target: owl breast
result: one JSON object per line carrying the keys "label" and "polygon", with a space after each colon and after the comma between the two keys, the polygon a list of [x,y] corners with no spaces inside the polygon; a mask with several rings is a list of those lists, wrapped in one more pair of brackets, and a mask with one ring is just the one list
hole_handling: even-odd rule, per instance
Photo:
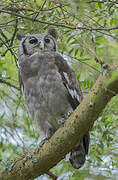
{"label": "owl breast", "polygon": [[33,119],[38,123],[39,127],[44,133],[46,136],[50,136],[50,132],[55,132],[58,128],[60,125],[61,119],[63,122],[62,117],[65,119],[68,112],[72,111],[72,109],[69,103],[67,98],[68,94],[67,90],[64,85],[62,81],[61,76],[54,62],[55,60],[53,56],[49,54],[44,54],[42,57],[39,53],[37,57],[33,57],[34,60],[30,64],[30,68],[27,69],[31,71],[29,72],[34,72],[34,68],[35,69],[35,73],[30,73],[33,75],[29,77],[25,77],[24,86],[24,94],[25,100],[28,106],[28,107]]}

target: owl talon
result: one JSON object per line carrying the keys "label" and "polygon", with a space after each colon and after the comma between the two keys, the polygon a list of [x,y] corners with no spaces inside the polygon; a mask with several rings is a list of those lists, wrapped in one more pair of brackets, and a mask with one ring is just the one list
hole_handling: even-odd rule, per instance
{"label": "owl talon", "polygon": [[39,147],[40,149],[44,144],[45,142],[49,140],[49,138],[46,138],[44,139],[40,142]]}
{"label": "owl talon", "polygon": [[65,123],[66,119],[65,118],[61,118],[63,119],[58,120],[58,124],[61,125]]}

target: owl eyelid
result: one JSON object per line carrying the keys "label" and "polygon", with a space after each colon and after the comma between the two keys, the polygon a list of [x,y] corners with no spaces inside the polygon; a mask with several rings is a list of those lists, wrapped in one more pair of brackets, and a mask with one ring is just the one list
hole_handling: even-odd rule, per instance
{"label": "owl eyelid", "polygon": [[34,37],[30,37],[29,43],[32,44],[39,42],[38,41],[38,39]]}
{"label": "owl eyelid", "polygon": [[46,43],[50,43],[50,39],[49,38],[45,38],[44,40]]}

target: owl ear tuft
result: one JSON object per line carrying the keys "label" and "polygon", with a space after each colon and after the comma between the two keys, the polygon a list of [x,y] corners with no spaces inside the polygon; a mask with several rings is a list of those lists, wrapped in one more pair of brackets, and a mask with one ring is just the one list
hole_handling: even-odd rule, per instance
{"label": "owl ear tuft", "polygon": [[25,39],[25,35],[21,34],[17,34],[16,37],[20,42],[24,37]]}
{"label": "owl ear tuft", "polygon": [[57,37],[57,33],[55,29],[54,28],[50,28],[49,30],[48,28],[47,34],[51,35],[52,36],[56,39]]}

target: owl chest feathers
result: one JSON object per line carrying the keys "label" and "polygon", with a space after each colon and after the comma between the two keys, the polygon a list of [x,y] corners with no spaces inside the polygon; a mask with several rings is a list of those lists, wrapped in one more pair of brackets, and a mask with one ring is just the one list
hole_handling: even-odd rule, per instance
{"label": "owl chest feathers", "polygon": [[71,106],[68,101],[68,93],[62,81],[62,78],[55,63],[55,59],[53,55],[45,53],[44,54],[36,53],[29,58],[24,61],[22,61],[20,65],[21,66],[23,85],[24,83],[24,88],[23,92],[25,100],[27,104],[33,119],[37,122],[41,130],[48,136],[50,132],[50,129],[54,131],[60,126],[60,122],[62,118],[66,118],[66,114],[72,110]]}

